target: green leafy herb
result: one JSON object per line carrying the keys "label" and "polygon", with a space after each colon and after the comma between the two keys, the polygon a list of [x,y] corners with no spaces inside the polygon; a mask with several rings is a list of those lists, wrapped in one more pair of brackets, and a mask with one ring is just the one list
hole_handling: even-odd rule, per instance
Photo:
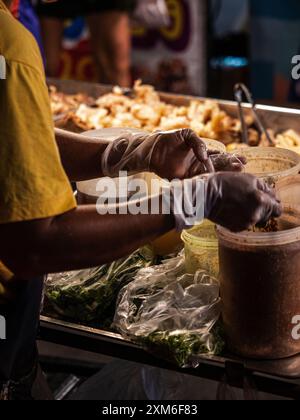
{"label": "green leafy herb", "polygon": [[155,262],[153,254],[149,248],[145,247],[135,252],[128,257],[92,270],[86,270],[75,273],[70,277],[62,275],[54,277],[54,280],[49,282],[46,287],[47,306],[58,315],[70,320],[89,324],[104,321],[108,317],[113,317],[117,298],[120,290],[126,285],[133,280],[137,272],[142,268],[148,267]]}
{"label": "green leafy herb", "polygon": [[197,356],[206,354],[215,355],[221,354],[224,348],[224,342],[220,335],[218,335],[215,330],[208,336],[194,333],[184,332],[171,332],[173,333],[158,331],[140,339],[143,345],[152,352],[169,361],[173,362],[177,365],[182,368],[193,364],[192,359]]}

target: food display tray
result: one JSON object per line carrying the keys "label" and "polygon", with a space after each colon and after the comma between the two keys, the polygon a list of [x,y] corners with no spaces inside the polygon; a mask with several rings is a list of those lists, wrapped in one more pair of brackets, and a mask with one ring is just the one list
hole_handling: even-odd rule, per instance
{"label": "food display tray", "polygon": [[[300,128],[300,109],[289,108],[285,107],[278,107],[258,104],[257,107],[258,113],[267,128],[273,129],[276,133],[291,129],[299,132]],[[111,92],[112,86],[93,83],[74,81],[61,80],[49,78],[48,80],[48,84],[57,87],[58,90],[66,94],[74,94],[83,93],[95,98],[105,94]],[[178,106],[187,106],[191,100],[198,99],[203,101],[212,98],[198,97],[165,93],[161,92],[160,95],[162,101]],[[213,98],[214,101],[218,103],[223,110],[233,117],[238,117],[238,110],[237,103],[233,101],[219,100]],[[243,105],[246,114],[250,111],[250,107],[247,103]],[[63,118],[63,113],[58,117]]]}

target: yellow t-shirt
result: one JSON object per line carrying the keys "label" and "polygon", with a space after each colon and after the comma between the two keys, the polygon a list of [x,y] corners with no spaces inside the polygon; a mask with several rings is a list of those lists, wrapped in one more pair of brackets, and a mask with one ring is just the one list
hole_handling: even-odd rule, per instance
{"label": "yellow t-shirt", "polygon": [[[37,44],[33,37],[9,12],[2,0],[0,0],[0,56],[4,57],[6,64],[6,77],[3,81],[0,74],[0,224],[33,220],[55,216],[73,209],[76,205],[70,184],[62,166],[54,135],[53,124],[42,60]],[[0,295],[3,290],[3,283],[13,275],[0,261]]]}

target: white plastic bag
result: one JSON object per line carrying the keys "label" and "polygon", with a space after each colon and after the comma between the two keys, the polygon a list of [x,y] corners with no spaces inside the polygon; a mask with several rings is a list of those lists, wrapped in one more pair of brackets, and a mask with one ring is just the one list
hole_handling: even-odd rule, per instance
{"label": "white plastic bag", "polygon": [[165,27],[169,26],[170,22],[170,16],[167,5],[165,0],[138,0],[136,8],[133,17],[136,22],[148,28],[157,29],[155,28]]}
{"label": "white plastic bag", "polygon": [[218,281],[201,271],[193,275],[185,274],[184,258],[181,256],[167,261],[161,265],[140,270],[134,281],[121,291],[114,321],[115,326],[123,336],[144,345],[150,351],[182,367],[195,367],[199,364],[197,357],[203,354],[217,354],[221,350],[223,342],[212,331],[220,315],[220,307],[219,286]]}

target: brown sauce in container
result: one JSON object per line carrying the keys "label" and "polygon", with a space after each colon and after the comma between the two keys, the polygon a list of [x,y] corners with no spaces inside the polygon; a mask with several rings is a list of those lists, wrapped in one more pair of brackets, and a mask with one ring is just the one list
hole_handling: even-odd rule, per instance
{"label": "brown sauce in container", "polygon": [[[279,225],[279,233],[273,233],[259,234],[261,239],[254,233],[236,235],[219,228],[220,250],[221,296],[223,303],[222,315],[229,349],[233,352],[246,358],[265,359],[278,359],[292,356],[300,352],[300,340],[293,339],[292,334],[294,326],[292,321],[295,316],[300,314],[300,229],[289,222],[282,220]],[[267,235],[265,240],[262,238]]]}

